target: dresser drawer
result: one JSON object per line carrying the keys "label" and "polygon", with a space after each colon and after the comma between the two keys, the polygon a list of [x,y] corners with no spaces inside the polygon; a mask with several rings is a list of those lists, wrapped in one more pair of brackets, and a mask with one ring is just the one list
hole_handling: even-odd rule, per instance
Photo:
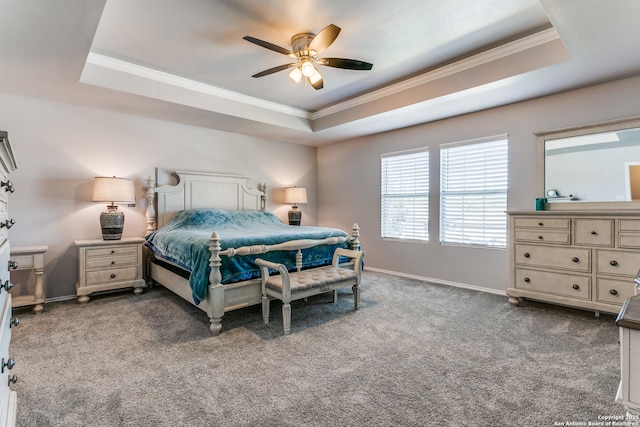
{"label": "dresser drawer", "polygon": [[97,269],[104,268],[125,266],[130,265],[138,265],[138,259],[137,254],[132,255],[134,256],[102,257],[86,258],[86,266],[87,270]]}
{"label": "dresser drawer", "polygon": [[621,305],[625,302],[626,299],[635,295],[635,283],[633,279],[623,280],[605,279],[599,278],[597,280],[597,301],[607,303],[611,303]]}
{"label": "dresser drawer", "polygon": [[636,234],[624,233],[620,233],[619,240],[619,248],[640,248],[640,233]]}
{"label": "dresser drawer", "polygon": [[602,246],[613,247],[614,243],[614,225],[615,223],[613,219],[575,219],[575,233],[574,242],[576,245],[595,246]]}
{"label": "dresser drawer", "polygon": [[640,253],[627,251],[601,250],[596,250],[596,272],[599,274],[607,274],[629,276],[635,277],[640,269]]}
{"label": "dresser drawer", "polygon": [[515,241],[530,242],[539,242],[561,244],[570,245],[570,232],[568,231],[535,230],[531,230],[515,229]]}
{"label": "dresser drawer", "polygon": [[515,227],[530,228],[551,229],[555,229],[570,230],[570,219],[566,218],[543,218],[539,217],[535,218],[531,217],[519,217],[515,219]]}
{"label": "dresser drawer", "polygon": [[86,249],[86,257],[88,258],[108,256],[125,255],[137,254],[138,249],[138,245],[125,245],[121,246],[117,246],[98,248],[94,248]]}
{"label": "dresser drawer", "polygon": [[540,267],[547,267],[556,268],[586,272],[590,272],[591,251],[589,249],[568,247],[559,247],[516,244],[514,259],[516,265],[526,265]]}
{"label": "dresser drawer", "polygon": [[98,284],[131,280],[138,279],[138,266],[133,266],[134,267],[117,268],[101,270],[91,271],[86,272],[86,282],[87,286],[98,285]]}
{"label": "dresser drawer", "polygon": [[619,222],[620,231],[623,232],[627,231],[632,232],[640,232],[640,219],[621,219]]}
{"label": "dresser drawer", "polygon": [[587,300],[591,299],[590,291],[591,289],[591,277],[571,274],[549,272],[516,268],[515,273],[515,287],[519,289],[579,299],[583,300]]}

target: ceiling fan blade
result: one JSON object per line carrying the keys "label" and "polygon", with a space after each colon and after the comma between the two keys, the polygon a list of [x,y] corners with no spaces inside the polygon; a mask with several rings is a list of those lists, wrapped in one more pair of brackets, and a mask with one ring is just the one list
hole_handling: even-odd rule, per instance
{"label": "ceiling fan blade", "polygon": [[332,24],[330,24],[318,33],[313,39],[309,45],[309,50],[315,51],[317,55],[318,54],[326,49],[334,42],[341,30],[340,28]]}
{"label": "ceiling fan blade", "polygon": [[351,59],[337,58],[322,58],[316,61],[318,64],[337,68],[357,70],[372,70],[373,64],[358,60]]}
{"label": "ceiling fan blade", "polygon": [[279,53],[290,56],[295,58],[295,54],[289,50],[268,42],[249,36],[245,36],[243,39],[262,47],[266,48]]}
{"label": "ceiling fan blade", "polygon": [[297,65],[296,63],[289,63],[291,64],[286,64],[271,68],[263,71],[259,73],[253,75],[252,77],[257,78],[272,74],[289,68],[293,67]]}
{"label": "ceiling fan blade", "polygon": [[310,85],[316,90],[322,89],[323,87],[323,79],[321,78],[317,80],[314,82],[312,82],[310,77],[307,77],[307,79]]}

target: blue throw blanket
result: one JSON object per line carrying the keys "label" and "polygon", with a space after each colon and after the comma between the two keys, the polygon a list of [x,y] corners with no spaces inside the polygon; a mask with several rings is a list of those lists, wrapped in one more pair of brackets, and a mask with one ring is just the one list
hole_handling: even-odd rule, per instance
{"label": "blue throw blanket", "polygon": [[[238,211],[214,209],[191,209],[180,212],[160,229],[147,236],[147,244],[157,255],[178,265],[190,272],[189,280],[194,301],[197,305],[206,297],[209,278],[210,238],[213,231],[217,232],[220,238],[221,250],[234,247],[262,244],[270,245],[298,239],[323,239],[328,237],[349,236],[344,231],[332,228],[305,226],[290,226],[285,224],[271,212],[252,210]],[[221,274],[223,284],[231,283],[260,277],[260,270],[253,260],[257,257],[286,265],[291,271],[295,269],[295,251],[277,251],[257,256],[238,256],[232,257],[222,256]],[[335,248],[349,246],[345,244],[319,246],[303,250],[303,268],[330,264]]]}

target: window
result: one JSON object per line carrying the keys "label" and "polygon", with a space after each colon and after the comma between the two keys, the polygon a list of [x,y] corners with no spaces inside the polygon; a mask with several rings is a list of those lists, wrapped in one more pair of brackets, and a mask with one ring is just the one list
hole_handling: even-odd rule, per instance
{"label": "window", "polygon": [[428,229],[429,193],[429,152],[425,149],[415,151],[385,154],[381,159],[381,238],[391,238],[424,241],[428,241],[429,237]]}
{"label": "window", "polygon": [[487,141],[446,145],[441,146],[440,219],[440,242],[445,243],[499,247],[506,247],[507,221],[505,212],[507,204],[508,166],[508,143],[505,136]]}

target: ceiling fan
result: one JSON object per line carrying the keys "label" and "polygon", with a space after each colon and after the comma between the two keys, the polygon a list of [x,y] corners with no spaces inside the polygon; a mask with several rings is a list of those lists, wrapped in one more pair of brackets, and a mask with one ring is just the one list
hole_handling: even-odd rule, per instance
{"label": "ceiling fan", "polygon": [[295,62],[274,67],[253,75],[254,78],[266,76],[290,68],[294,68],[288,76],[297,83],[304,77],[315,90],[323,89],[323,79],[315,65],[321,65],[338,68],[356,70],[371,70],[373,64],[358,60],[339,58],[322,58],[317,56],[329,47],[336,39],[341,29],[331,23],[316,35],[312,33],[301,33],[294,35],[291,39],[292,51],[265,41],[249,36],[242,37],[243,39],[263,47],[288,56],[296,60]]}

